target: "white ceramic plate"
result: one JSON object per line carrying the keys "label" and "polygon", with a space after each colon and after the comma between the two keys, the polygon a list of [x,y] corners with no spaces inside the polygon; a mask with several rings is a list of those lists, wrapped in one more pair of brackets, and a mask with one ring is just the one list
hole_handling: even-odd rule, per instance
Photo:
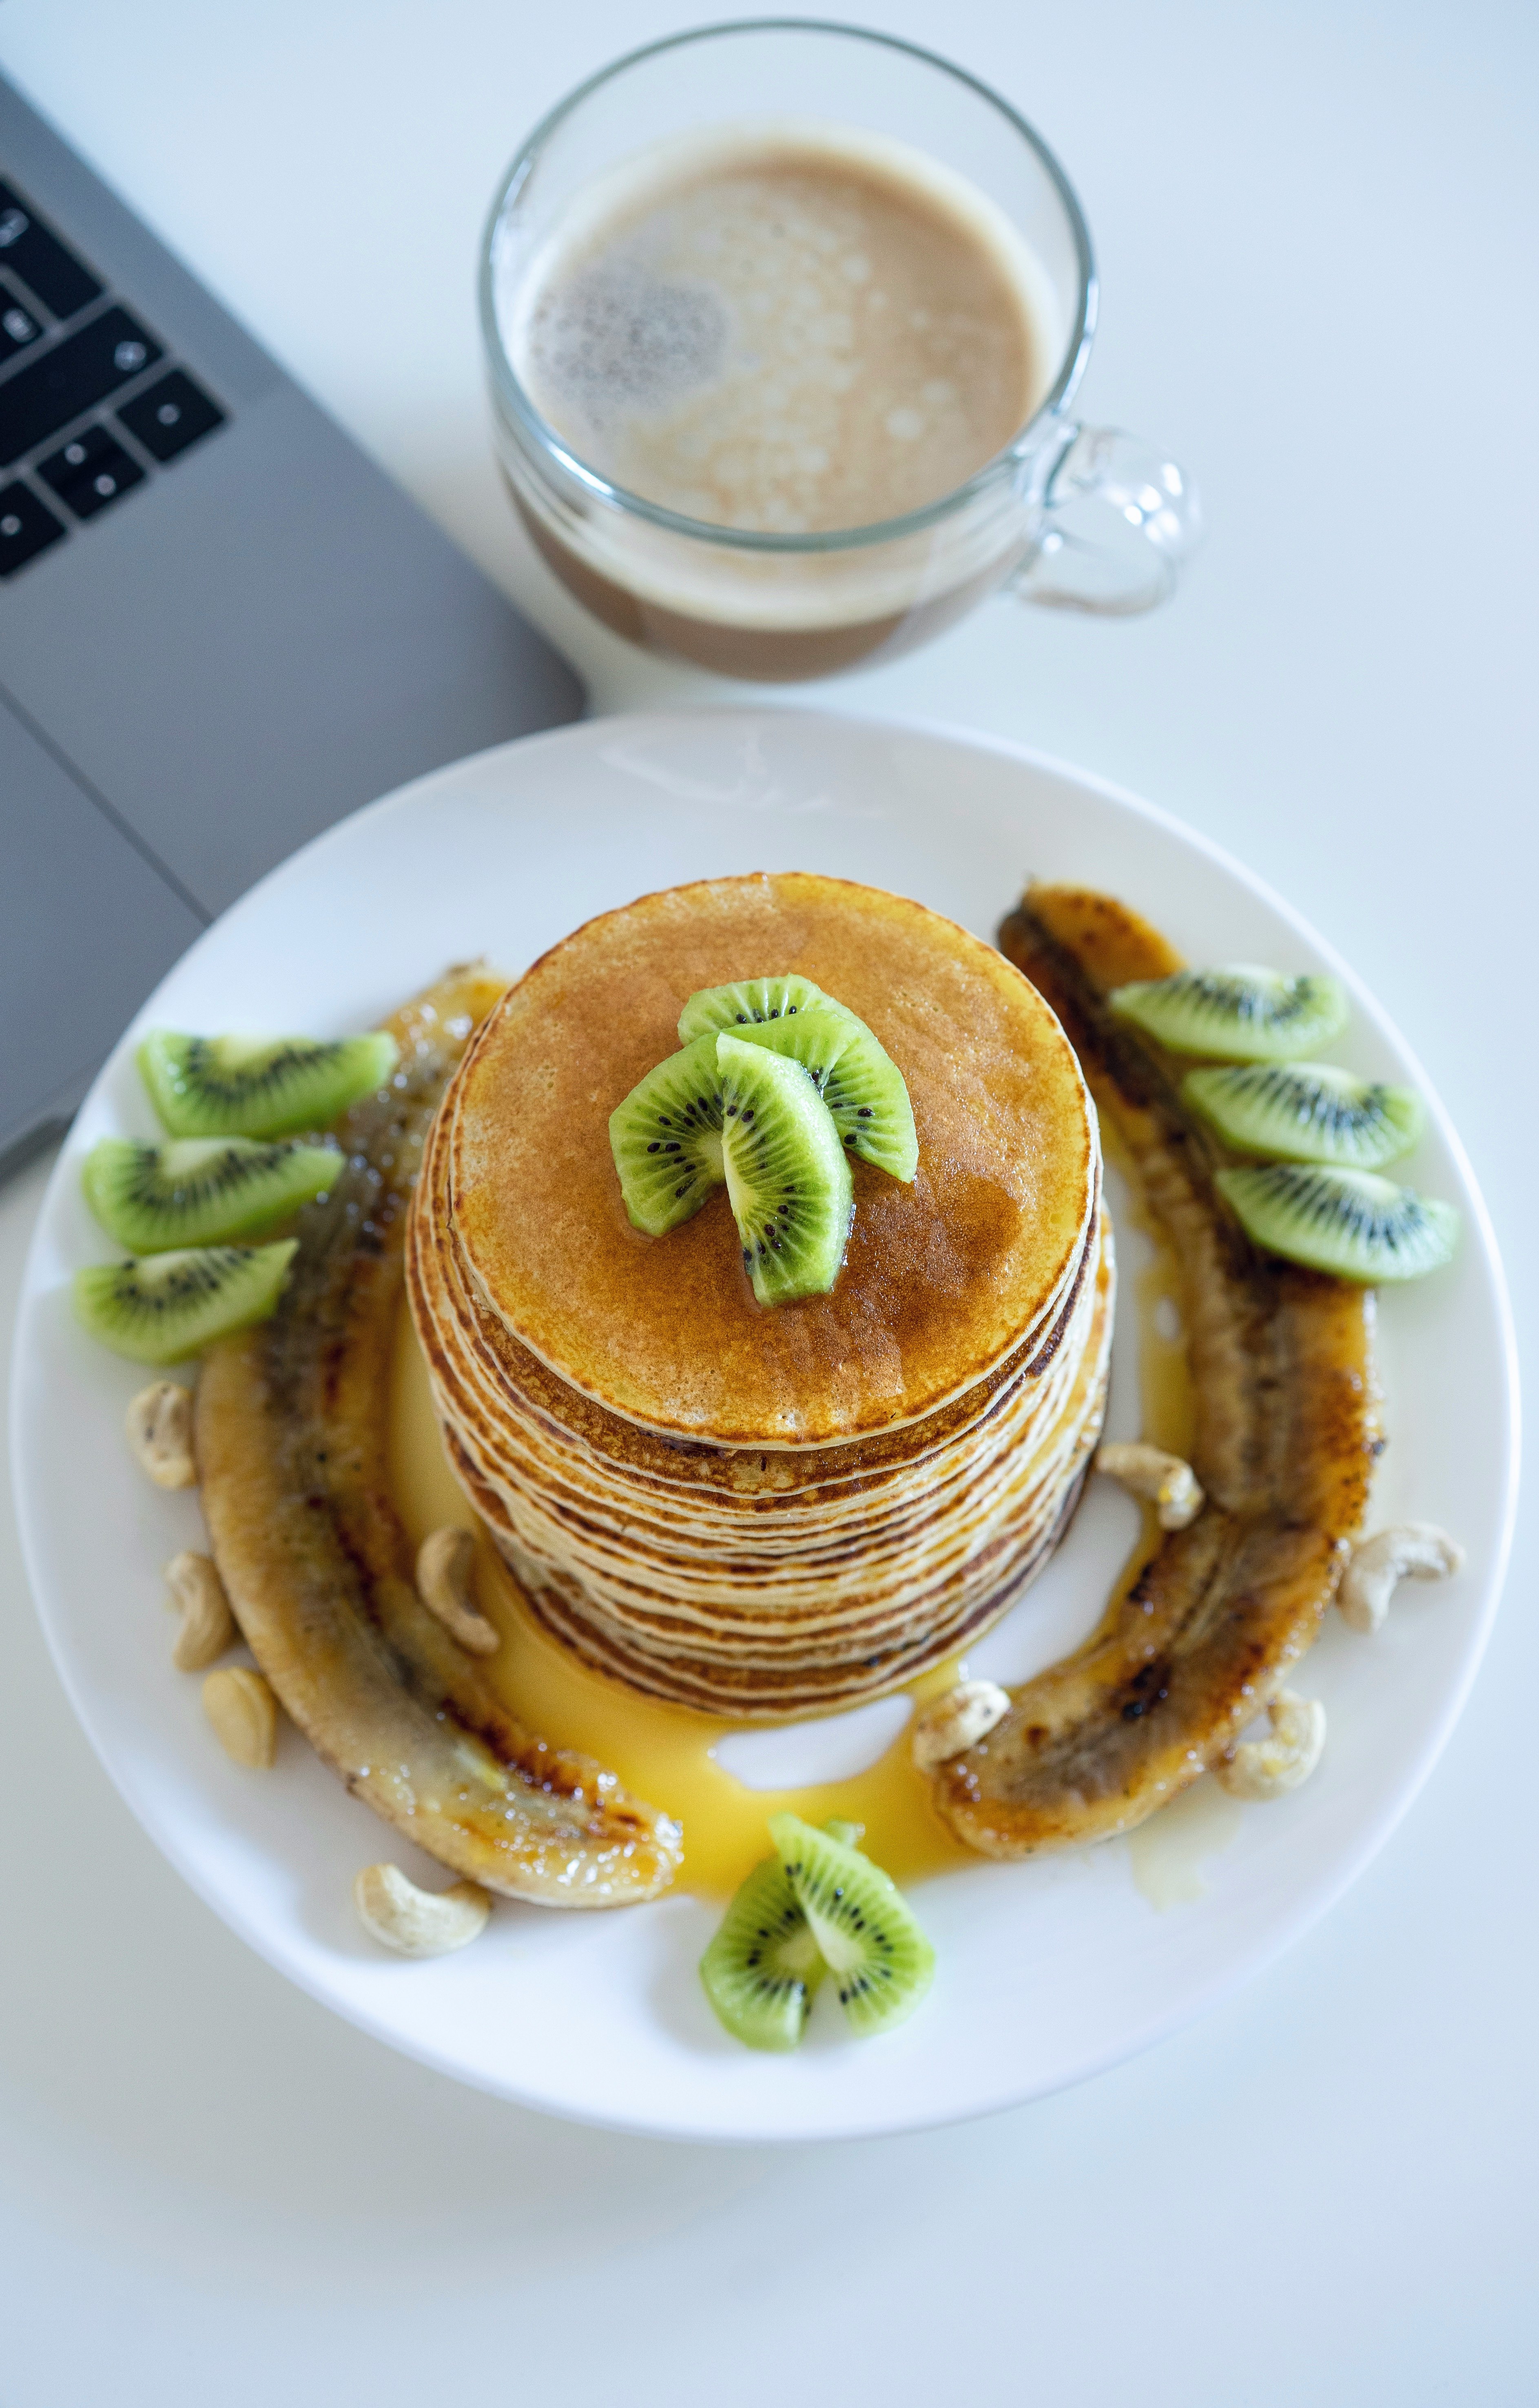
{"label": "white ceramic plate", "polygon": [[[1440,1522],[1467,1546],[1464,1574],[1440,1588],[1407,1585],[1378,1639],[1359,1640],[1332,1621],[1308,1665],[1308,1688],[1327,1701],[1331,1736],[1318,1774],[1286,1803],[1247,1809],[1195,1901],[1158,1913],[1136,1885],[1129,1842],[1011,1868],[987,1864],[924,1885],[917,1903],[941,1952],[937,1990],[911,2025],[881,2042],[851,2043],[827,1994],[794,2057],[756,2057],[714,2026],[694,1971],[715,1915],[687,1895],[616,1914],[563,1914],[508,1905],[471,1950],[421,1965],[386,1958],[356,1928],[348,1893],[359,1866],[401,1848],[287,1730],[275,1776],[243,1774],[223,1759],[200,1714],[198,1685],[169,1667],[160,1568],[201,1534],[195,1498],[151,1489],[122,1441],[122,1411],[143,1376],[90,1343],[72,1323],[65,1283],[78,1265],[108,1254],[79,1197],[80,1158],[103,1133],[150,1131],[130,1031],[90,1095],[49,1189],[24,1284],[15,1365],[16,1482],[26,1557],[55,1659],[82,1723],[125,1800],[164,1852],[230,1926],[309,1993],[388,2042],[483,2089],[558,2113],[655,2134],[729,2140],[871,2134],[936,2124],[1038,2096],[1108,2066],[1188,2018],[1285,1946],[1338,1896],[1381,1844],[1428,1773],[1465,1698],[1496,1604],[1510,1529],[1515,1421],[1512,1342],[1499,1264],[1483,1208],[1446,1116],[1436,1107],[1408,1180],[1462,1204],[1467,1234],[1455,1268],[1380,1305],[1389,1434],[1375,1513]],[[1028,754],[932,733],[775,710],[604,720],[496,750],[440,772],[363,811],[280,867],[192,948],[136,1025],[292,1027],[323,1035],[367,1025],[454,959],[482,952],[512,973],[589,915],[677,881],[759,869],[809,868],[889,886],[990,935],[1028,872],[1102,885],[1130,899],[1194,959],[1252,959],[1345,975],[1357,1009],[1342,1056],[1360,1070],[1427,1084],[1374,1002],[1291,911],[1201,838],[1127,795]],[[1093,1626],[1128,1537],[1126,1503],[1100,1482],[1051,1571],[971,1660],[1014,1679],[1052,1659]],[[1124,1315],[1113,1426],[1136,1436],[1130,1313]]]}

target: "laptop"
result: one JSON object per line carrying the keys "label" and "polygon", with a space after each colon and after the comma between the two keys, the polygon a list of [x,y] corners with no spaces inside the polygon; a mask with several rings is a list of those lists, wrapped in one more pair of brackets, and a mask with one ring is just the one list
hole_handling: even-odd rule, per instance
{"label": "laptop", "polygon": [[0,82],[0,1178],[63,1129],[121,1028],[188,943],[254,880],[331,823],[398,783],[474,750],[578,717],[584,696],[569,666],[2,79]]}

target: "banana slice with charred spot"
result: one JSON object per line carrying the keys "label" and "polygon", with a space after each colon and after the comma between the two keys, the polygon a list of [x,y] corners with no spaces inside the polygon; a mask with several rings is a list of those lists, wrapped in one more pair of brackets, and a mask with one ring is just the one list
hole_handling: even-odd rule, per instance
{"label": "banana slice with charred spot", "polygon": [[391,1504],[387,1472],[388,1368],[400,1291],[406,1210],[429,1121],[473,1029],[501,992],[503,982],[476,969],[455,972],[389,1022],[402,1053],[392,1088],[355,1106],[339,1126],[347,1167],[327,1199],[305,1208],[291,1279],[273,1320],[211,1349],[197,1383],[195,1437],[203,1502],[217,1566],[243,1635],[287,1713],[358,1797],[454,1872],[498,1893],[554,1906],[607,1907],[650,1899],[670,1884],[682,1856],[677,1824],[634,1799],[594,1760],[549,1747],[525,1731],[414,1590],[411,1549]]}
{"label": "banana slice with charred spot", "polygon": [[1189,1526],[1169,1532],[1131,1589],[1081,1652],[1013,1692],[1011,1712],[969,1752],[941,1764],[931,1778],[938,1810],[964,1842],[1001,1859],[1106,1837],[1134,1827],[1229,1751],[1315,1639],[1363,1517],[1379,1440],[1371,1293],[1258,1254],[1221,1203],[1211,1177],[1230,1157],[1182,1107],[1176,1071],[1157,1043],[1109,1016],[1103,999],[1114,985],[1169,975],[1181,960],[1153,929],[1114,899],[1080,889],[1034,887],[1000,929],[1000,946],[1056,1009],[1179,1264],[1198,1426],[1191,1464],[1208,1502]]}

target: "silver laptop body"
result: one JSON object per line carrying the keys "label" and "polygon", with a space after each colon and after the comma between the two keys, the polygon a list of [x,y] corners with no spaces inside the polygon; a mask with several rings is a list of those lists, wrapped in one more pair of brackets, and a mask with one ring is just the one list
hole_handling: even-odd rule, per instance
{"label": "silver laptop body", "polygon": [[121,1026],[198,930],[276,862],[332,822],[381,792],[465,752],[578,716],[583,695],[571,671],[488,581],[220,306],[10,87],[0,79],[0,1176],[64,1125]]}

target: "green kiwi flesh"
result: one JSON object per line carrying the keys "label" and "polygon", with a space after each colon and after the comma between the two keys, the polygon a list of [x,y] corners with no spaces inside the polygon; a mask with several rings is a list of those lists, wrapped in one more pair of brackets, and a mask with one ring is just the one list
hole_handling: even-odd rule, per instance
{"label": "green kiwi flesh", "polygon": [[692,1217],[725,1178],[722,1140],[722,1084],[716,1058],[717,1039],[713,1030],[697,1039],[651,1070],[611,1113],[609,1124],[611,1149],[627,1214],[633,1226],[649,1236],[661,1236]]}
{"label": "green kiwi flesh", "polygon": [[93,1266],[75,1274],[74,1296],[78,1316],[90,1334],[116,1352],[140,1363],[164,1368],[198,1354],[216,1340],[266,1319],[275,1310],[297,1241],[290,1240],[257,1248],[214,1247],[169,1252],[119,1264]]}
{"label": "green kiwi flesh", "polygon": [[1424,1118],[1420,1098],[1413,1089],[1360,1081],[1337,1066],[1299,1062],[1196,1069],[1183,1080],[1181,1094],[1233,1150],[1278,1159],[1373,1170],[1408,1152],[1417,1142]]}
{"label": "green kiwi flesh", "polygon": [[1337,1036],[1347,1021],[1346,997],[1337,980],[1316,973],[1289,978],[1262,967],[1233,965],[1215,968],[1184,970],[1159,981],[1131,982],[1113,990],[1108,999],[1112,1013],[1132,1023],[1173,1052],[1233,1062],[1286,1061],[1302,1057]]}
{"label": "green kiwi flesh", "polygon": [[227,1138],[170,1141],[161,1146],[120,1138],[101,1140],[87,1157],[83,1172],[84,1192],[91,1210],[108,1235],[131,1253],[143,1254],[244,1240],[264,1234],[331,1186],[345,1162],[337,1148]]}
{"label": "green kiwi flesh", "polygon": [[752,1025],[771,1024],[813,1008],[853,1019],[853,1016],[809,980],[795,973],[743,981],[694,993],[686,1001],[677,1025],[681,1043],[687,1044],[707,1033],[734,1032]]}
{"label": "green kiwi flesh", "polygon": [[1293,1262],[1359,1283],[1376,1284],[1419,1278],[1450,1261],[1459,1237],[1460,1216],[1451,1205],[1424,1197],[1367,1171],[1279,1163],[1263,1167],[1218,1170],[1214,1182],[1256,1245]]}
{"label": "green kiwi flesh", "polygon": [[751,2047],[773,2052],[793,2049],[802,2037],[812,1998],[825,1971],[824,1961],[777,1853],[756,1864],[737,1891],[700,1961],[699,1971],[708,1998],[725,2029]]}
{"label": "green kiwi flesh", "polygon": [[853,1212],[853,1184],[848,1160],[831,1115],[799,1064],[724,1033],[715,1041],[721,1097],[721,1144],[728,1195],[755,1295],[761,1305],[777,1305],[832,1289],[841,1267]]}
{"label": "green kiwi flesh", "polygon": [[852,2029],[864,2036],[894,2028],[913,2013],[931,1985],[935,1962],[934,1950],[896,1885],[871,1860],[790,1813],[771,1816],[769,1828],[793,1894],[806,1918],[817,1949],[835,1979],[839,1998]]}
{"label": "green kiwi flesh", "polygon": [[735,1032],[741,1042],[752,1042],[801,1064],[818,1089],[847,1149],[905,1183],[912,1183],[917,1168],[918,1147],[912,1104],[903,1076],[866,1025],[845,1010],[830,1011],[821,1004]]}
{"label": "green kiwi flesh", "polygon": [[266,1140],[326,1128],[355,1100],[388,1082],[399,1056],[396,1039],[382,1032],[331,1041],[296,1038],[259,1039],[227,1036],[205,1038],[161,1030],[151,1033],[139,1046],[138,1065],[162,1124],[172,1137],[187,1139],[237,1135]]}

